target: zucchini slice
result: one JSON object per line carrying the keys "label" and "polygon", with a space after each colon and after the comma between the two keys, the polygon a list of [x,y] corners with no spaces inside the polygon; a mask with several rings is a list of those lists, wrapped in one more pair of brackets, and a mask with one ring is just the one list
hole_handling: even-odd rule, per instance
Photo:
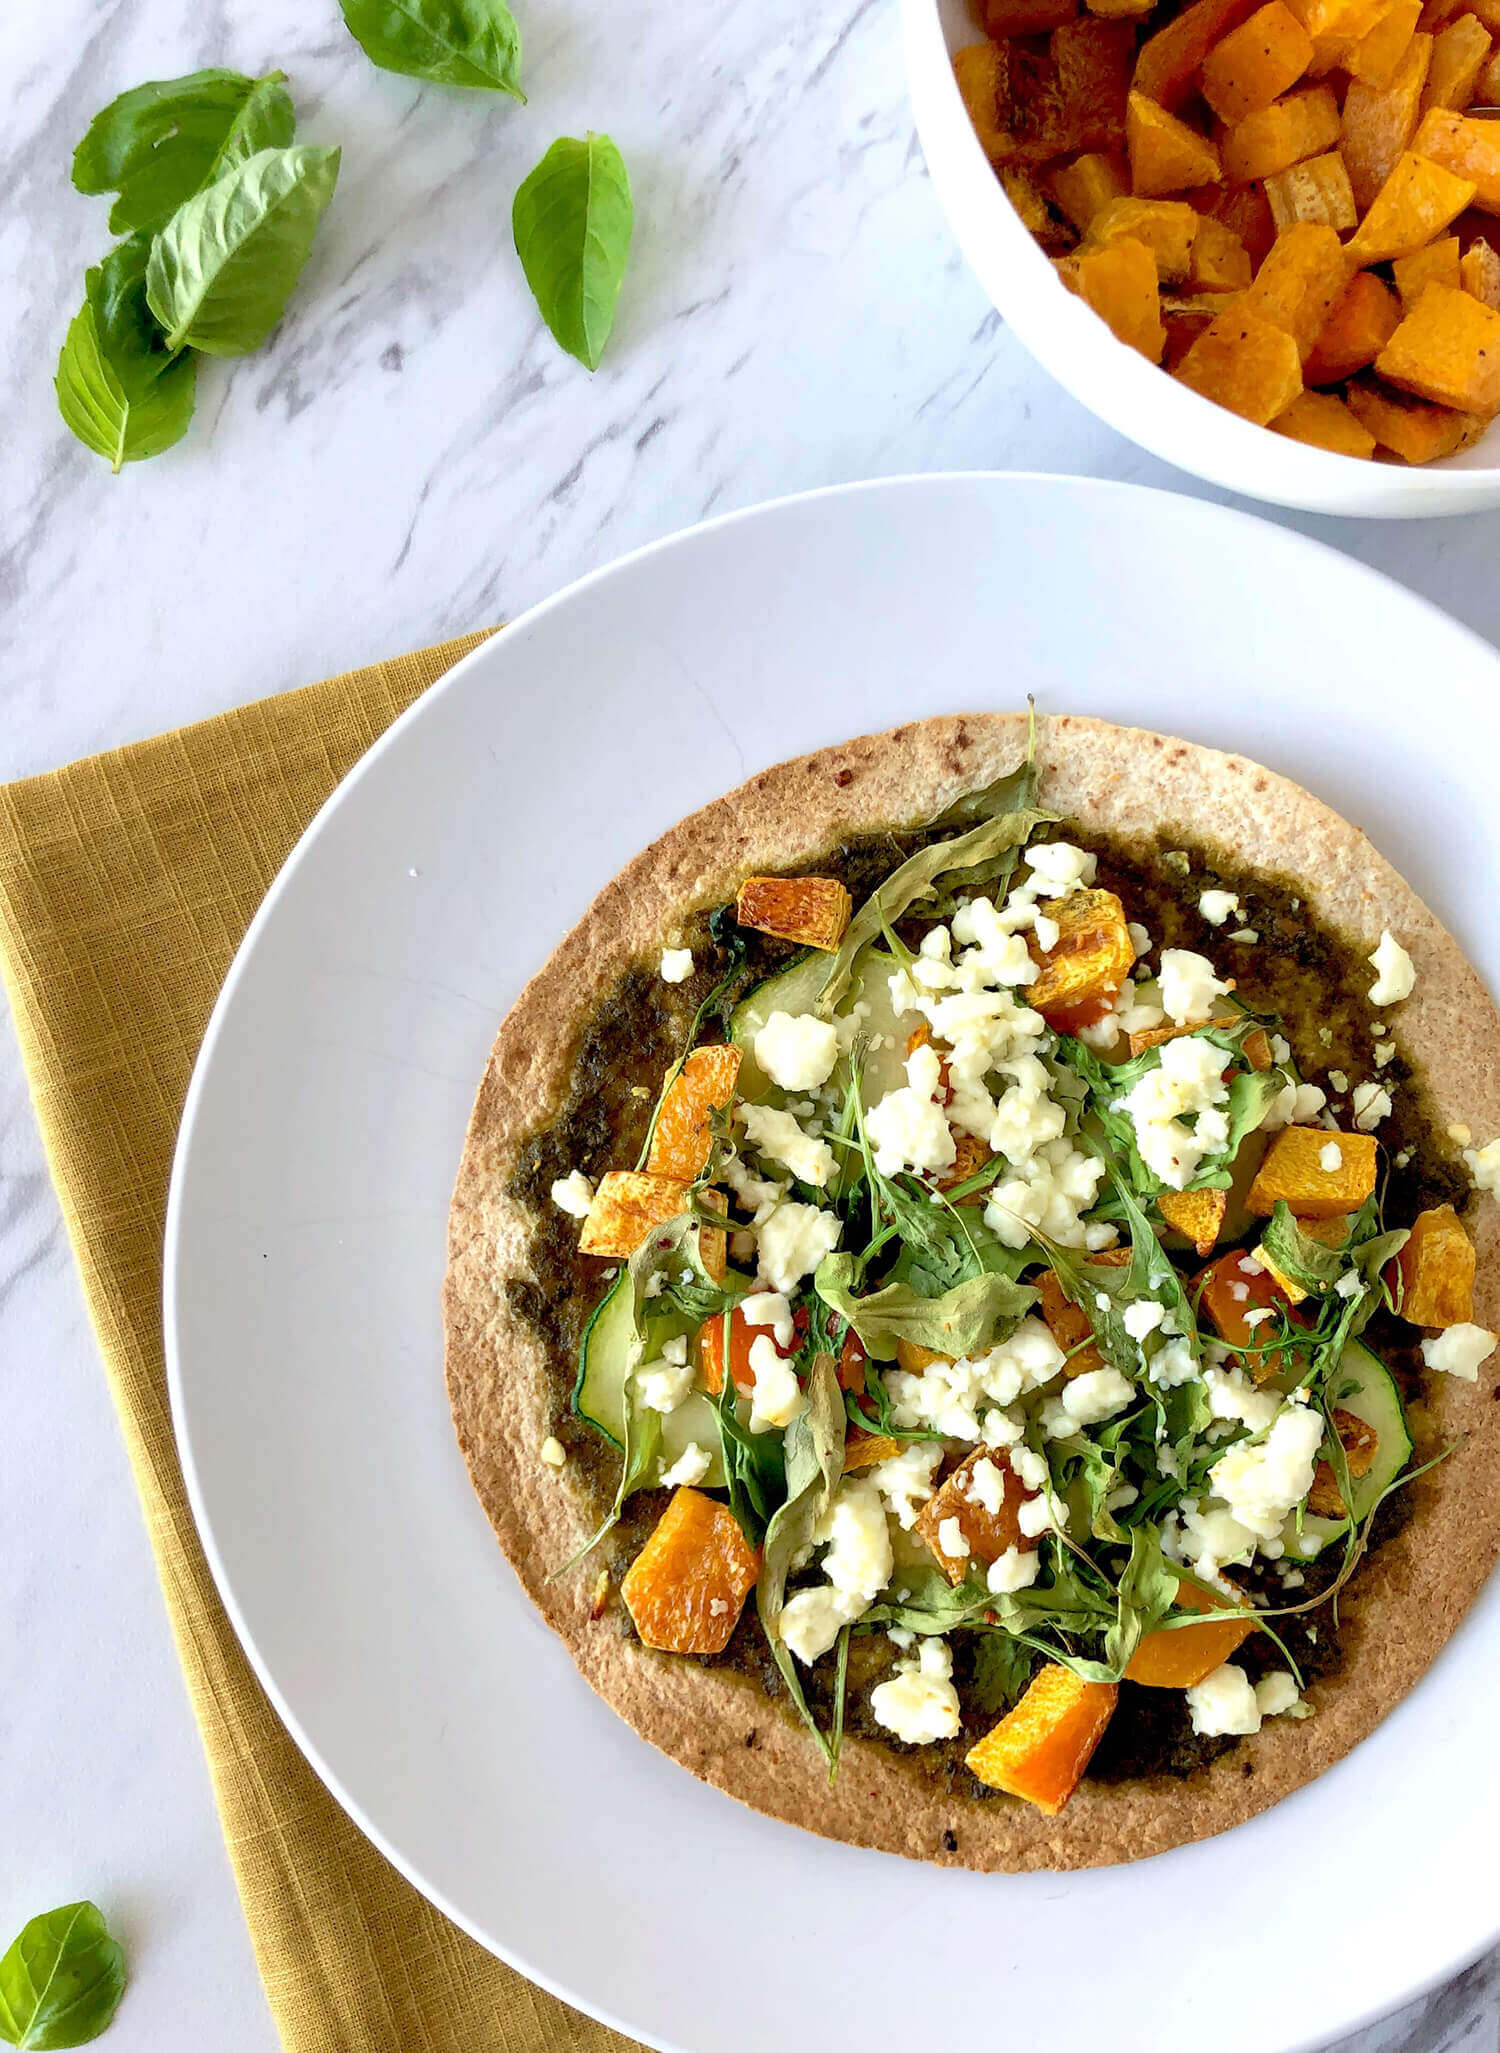
{"label": "zucchini slice", "polygon": [[[744,1054],[737,1085],[738,1096],[753,1103],[764,1099],[776,1089],[754,1060],[754,1037],[776,1010],[798,1017],[814,1009],[826,979],[830,957],[811,950],[784,969],[755,986],[736,1008],[730,1023],[730,1037]],[[867,1107],[906,1082],[904,1062],[909,1026],[898,1019],[892,1009],[888,981],[893,963],[884,950],[871,945],[855,961],[849,990],[839,1012],[851,1012],[857,1003],[868,1008],[859,1024],[872,1042],[864,1066],[864,1100]],[[847,1059],[842,1057],[831,1079],[840,1086],[848,1079]]]}
{"label": "zucchini slice", "polygon": [[[1330,1381],[1331,1408],[1347,1410],[1373,1428],[1378,1438],[1374,1461],[1364,1476],[1351,1479],[1352,1512],[1356,1522],[1361,1522],[1411,1459],[1413,1445],[1396,1383],[1384,1365],[1356,1339],[1345,1344],[1340,1364]],[[1348,1521],[1306,1514],[1298,1536],[1294,1520],[1289,1521],[1285,1537],[1290,1560],[1315,1558],[1325,1545],[1347,1532]]]}
{"label": "zucchini slice", "polygon": [[[635,1337],[629,1273],[624,1268],[590,1319],[580,1349],[579,1371],[572,1398],[573,1412],[588,1421],[618,1449],[624,1451],[624,1394],[630,1367],[630,1348]],[[695,1391],[663,1419],[661,1458],[663,1466],[671,1466],[693,1441],[712,1454],[712,1465],[703,1480],[703,1487],[722,1487],[724,1479],[717,1421],[712,1403],[705,1393]],[[650,1337],[658,1345],[669,1336],[670,1321],[653,1322]]]}

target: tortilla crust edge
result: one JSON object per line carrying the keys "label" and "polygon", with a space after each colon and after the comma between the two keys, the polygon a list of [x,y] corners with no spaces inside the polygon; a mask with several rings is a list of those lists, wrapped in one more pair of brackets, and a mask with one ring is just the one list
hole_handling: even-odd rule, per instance
{"label": "tortilla crust edge", "polygon": [[[1313,1780],[1372,1731],[1439,1654],[1500,1557],[1500,1413],[1489,1384],[1433,1377],[1421,1429],[1428,1442],[1459,1444],[1439,1470],[1412,1486],[1415,1516],[1362,1569],[1340,1609],[1344,1656],[1338,1674],[1311,1687],[1312,1719],[1278,1719],[1193,1776],[1082,1784],[1063,1814],[1050,1820],[1017,1799],[938,1788],[911,1751],[848,1737],[834,1787],[807,1732],[750,1677],[645,1649],[633,1638],[616,1589],[595,1621],[589,1571],[548,1580],[588,1534],[590,1517],[578,1482],[541,1464],[537,1451],[558,1415],[557,1383],[537,1338],[508,1308],[503,1278],[524,1271],[527,1215],[505,1192],[520,1144],[551,1118],[565,1090],[579,1023],[629,962],[650,960],[684,911],[730,898],[743,875],[792,867],[843,834],[920,820],[1012,767],[1025,749],[1024,714],[939,717],[848,742],[765,770],[675,826],[626,865],[527,985],[502,1024],[478,1092],[454,1193],[443,1299],[448,1390],[458,1439],[479,1499],[522,1584],[593,1688],[638,1732],[693,1773],[759,1811],[841,1841],[978,1871],[1067,1870],[1130,1861],[1231,1828]],[[1412,955],[1417,988],[1394,1014],[1404,1052],[1424,1074],[1438,1126],[1462,1119],[1480,1136],[1500,1132],[1500,1015],[1455,940],[1360,831],[1297,785],[1241,757],[1091,719],[1059,715],[1036,723],[1045,803],[1080,826],[1127,835],[1171,825],[1224,846],[1250,871],[1297,871],[1318,919],[1371,949],[1388,926]],[[1478,1246],[1477,1320],[1500,1326],[1500,1205],[1484,1197],[1472,1222]]]}

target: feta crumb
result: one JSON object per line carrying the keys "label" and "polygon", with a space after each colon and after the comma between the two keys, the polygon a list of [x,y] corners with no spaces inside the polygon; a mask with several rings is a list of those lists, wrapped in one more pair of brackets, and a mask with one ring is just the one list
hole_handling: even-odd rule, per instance
{"label": "feta crumb", "polygon": [[1207,958],[1192,951],[1181,949],[1166,949],[1162,951],[1159,981],[1162,1005],[1169,1018],[1177,1025],[1202,1023],[1211,1016],[1215,999],[1229,992],[1230,984],[1219,980]]}
{"label": "feta crumb", "polygon": [[711,1616],[722,1616],[728,1612],[729,1606],[727,1600],[715,1597],[710,1600],[709,1609]]}
{"label": "feta crumb", "polygon": [[1016,1593],[1032,1585],[1040,1572],[1040,1554],[1034,1550],[1022,1550],[1013,1544],[991,1564],[986,1575],[987,1587],[992,1594],[1000,1595]]}
{"label": "feta crumb", "polygon": [[1256,1693],[1245,1671],[1235,1664],[1226,1662],[1185,1692],[1193,1730],[1199,1736],[1246,1736],[1258,1731],[1263,1720]]}
{"label": "feta crumb", "polygon": [[541,1462],[555,1470],[560,1469],[565,1465],[567,1458],[566,1450],[556,1437],[550,1435],[542,1442],[539,1452]]}
{"label": "feta crumb", "polygon": [[1328,1142],[1322,1146],[1319,1152],[1319,1165],[1323,1172],[1331,1174],[1341,1169],[1343,1165],[1343,1153],[1337,1142]]}
{"label": "feta crumb", "polygon": [[1078,1426],[1096,1424],[1116,1414],[1131,1402],[1134,1394],[1133,1387],[1119,1371],[1110,1366],[1077,1376],[1068,1382],[1062,1394],[1062,1405],[1069,1418]]}
{"label": "feta crumb", "polygon": [[1060,923],[1038,910],[1034,916],[1033,927],[1038,947],[1044,954],[1048,954],[1057,947],[1061,932]]}
{"label": "feta crumb", "polygon": [[944,1555],[952,1559],[968,1561],[969,1549],[958,1517],[949,1517],[939,1523],[937,1535],[939,1548]]}
{"label": "feta crumb", "polygon": [[666,1415],[676,1410],[688,1395],[694,1380],[694,1368],[690,1362],[672,1360],[664,1350],[662,1358],[637,1369],[636,1389],[639,1400],[646,1407]]}
{"label": "feta crumb", "polygon": [[674,1465],[661,1470],[659,1485],[666,1488],[692,1487],[700,1483],[708,1473],[712,1463],[712,1456],[698,1443],[690,1440]]}
{"label": "feta crumb", "polygon": [[754,1061],[777,1086],[790,1092],[817,1089],[827,1082],[839,1058],[839,1043],[836,1025],[808,1015],[794,1015],[774,1010],[753,1038]]}
{"label": "feta crumb", "polygon": [[1393,1101],[1389,1090],[1373,1082],[1364,1082],[1355,1087],[1351,1100],[1355,1126],[1359,1131],[1371,1132],[1392,1111]]}
{"label": "feta crumb", "polygon": [[822,1567],[828,1582],[799,1592],[787,1600],[779,1624],[781,1640],[799,1661],[809,1666],[832,1647],[844,1625],[855,1622],[868,1609],[890,1578],[894,1562],[881,1496],[867,1478],[845,1476],[828,1511],[814,1528],[813,1541],[828,1546]]}
{"label": "feta crumb", "polygon": [[1378,974],[1369,994],[1372,1004],[1388,1005],[1400,1002],[1410,996],[1415,984],[1415,972],[1410,956],[1388,931],[1383,930],[1378,947],[1368,959]]}
{"label": "feta crumb", "polygon": [[1129,921],[1128,932],[1137,962],[1150,952],[1152,945],[1152,939],[1146,927],[1139,922]]}
{"label": "feta crumb", "polygon": [[671,984],[681,984],[691,975],[694,967],[694,956],[689,948],[672,949],[663,949],[660,962],[660,974],[662,981]]}
{"label": "feta crumb", "polygon": [[1463,1322],[1449,1327],[1434,1337],[1423,1339],[1420,1344],[1423,1361],[1429,1369],[1445,1372],[1468,1381],[1477,1382],[1479,1368],[1493,1352],[1497,1344],[1496,1334],[1473,1323]]}
{"label": "feta crumb", "polygon": [[789,1295],[803,1278],[813,1272],[825,1254],[831,1253],[838,1245],[841,1234],[841,1221],[834,1212],[792,1200],[777,1205],[758,1227],[758,1250],[760,1269],[773,1290]]}
{"label": "feta crumb", "polygon": [[806,1133],[791,1111],[760,1104],[748,1104],[742,1109],[748,1140],[763,1155],[789,1169],[796,1179],[816,1187],[825,1187],[835,1174],[836,1162],[832,1148],[824,1141]]}
{"label": "feta crumb", "polygon": [[1277,1541],[1284,1517],[1308,1496],[1324,1429],[1323,1416],[1305,1406],[1285,1405],[1262,1442],[1236,1444],[1210,1470],[1211,1485],[1239,1524],[1264,1540]]}
{"label": "feta crumb", "polygon": [[[1224,1052],[1202,1037],[1189,1035],[1163,1043],[1158,1066],[1143,1072],[1126,1095],[1114,1101],[1112,1109],[1126,1111],[1134,1124],[1139,1151],[1148,1168],[1170,1188],[1183,1190],[1200,1168],[1205,1157],[1228,1144],[1227,1118],[1220,1109],[1229,1095],[1223,1079]],[[1184,1123],[1184,1114],[1195,1117],[1191,1128]],[[1190,1001],[1179,993],[1176,1002],[1185,1005]],[[1186,951],[1168,951],[1163,956],[1181,955]]]}
{"label": "feta crumb", "polygon": [[1285,1714],[1293,1710],[1300,1702],[1297,1686],[1291,1674],[1285,1671],[1272,1671],[1257,1681],[1254,1692],[1256,1703],[1262,1719]]}
{"label": "feta crumb", "polygon": [[1286,1037],[1278,1033],[1273,1033],[1270,1037],[1270,1044],[1274,1063],[1285,1066],[1291,1062],[1292,1052],[1290,1044]]}
{"label": "feta crumb", "polygon": [[981,1459],[976,1462],[969,1476],[968,1493],[971,1501],[977,1504],[992,1516],[997,1516],[1002,1509],[1005,1493],[1005,1477],[992,1459]]}
{"label": "feta crumb", "polygon": [[1339,1277],[1335,1285],[1335,1293],[1347,1301],[1364,1294],[1365,1287],[1358,1273],[1351,1269]]}
{"label": "feta crumb", "polygon": [[788,1298],[781,1292],[767,1291],[748,1294],[740,1303],[739,1310],[747,1327],[762,1327],[770,1329],[778,1348],[786,1352],[793,1350],[795,1335],[794,1317]]}
{"label": "feta crumb", "polygon": [[1472,1143],[1473,1138],[1472,1131],[1467,1125],[1461,1122],[1451,1122],[1446,1129],[1447,1137],[1463,1148],[1469,1147]]}
{"label": "feta crumb", "polygon": [[934,1473],[942,1458],[943,1450],[940,1444],[931,1442],[913,1442],[900,1454],[871,1468],[868,1473],[886,1506],[903,1530],[912,1530],[919,1507],[931,1499],[935,1488]]}
{"label": "feta crumb", "polygon": [[1063,841],[1053,841],[1027,848],[1025,861],[1032,874],[1033,888],[1043,897],[1057,897],[1093,884],[1097,871],[1097,857]]}
{"label": "feta crumb", "polygon": [[1500,1137],[1478,1148],[1464,1148],[1463,1158],[1469,1169],[1472,1185],[1475,1190],[1500,1196]]}
{"label": "feta crumb", "polygon": [[1255,945],[1260,939],[1259,931],[1251,927],[1245,926],[1231,932],[1228,938],[1234,943],[1244,945]]}
{"label": "feta crumb", "polygon": [[1209,889],[1201,892],[1198,903],[1198,909],[1202,917],[1212,926],[1223,926],[1232,915],[1241,914],[1243,910],[1237,895],[1222,889]]}
{"label": "feta crumb", "polygon": [[917,1047],[905,1064],[908,1084],[887,1092],[867,1114],[866,1129],[875,1154],[876,1165],[883,1175],[894,1175],[908,1167],[918,1170],[937,1170],[951,1166],[956,1158],[956,1146],[945,1106],[936,1101],[941,1079],[941,1061],[930,1043]]}
{"label": "feta crumb", "polygon": [[1328,1073],[1329,1082],[1336,1093],[1346,1093],[1350,1085],[1346,1073],[1339,1069],[1331,1069]]}
{"label": "feta crumb", "polygon": [[751,1342],[747,1361],[754,1381],[749,1425],[751,1432],[786,1427],[804,1408],[804,1399],[791,1361],[780,1353],[773,1339],[761,1332]]}
{"label": "feta crumb", "polygon": [[1138,1342],[1142,1341],[1162,1324],[1165,1313],[1164,1307],[1157,1301],[1150,1299],[1141,1299],[1126,1305],[1122,1315],[1122,1322],[1127,1333]]}
{"label": "feta crumb", "polygon": [[916,1661],[906,1660],[899,1664],[897,1676],[874,1687],[869,1701],[876,1722],[909,1744],[920,1745],[955,1736],[959,1730],[961,1710],[959,1696],[951,1680],[953,1658],[945,1641],[936,1637],[923,1638]]}
{"label": "feta crumb", "polygon": [[1395,1044],[1389,1041],[1377,1043],[1374,1050],[1374,1060],[1377,1069],[1383,1069],[1395,1056],[1397,1052]]}
{"label": "feta crumb", "polygon": [[551,1201],[567,1215],[579,1219],[585,1218],[590,1210],[594,1194],[594,1187],[590,1179],[575,1168],[567,1177],[553,1182],[550,1191]]}

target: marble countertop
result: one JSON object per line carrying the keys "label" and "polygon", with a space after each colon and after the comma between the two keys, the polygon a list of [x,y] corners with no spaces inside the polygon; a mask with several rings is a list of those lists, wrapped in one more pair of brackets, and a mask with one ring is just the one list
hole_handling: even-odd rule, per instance
{"label": "marble countertop", "polygon": [[[712,514],[811,486],[888,473],[956,468],[1051,469],[1201,491],[1098,424],[1049,381],[996,319],[945,230],[911,129],[893,0],[772,0],[733,9],[648,0],[630,11],[515,0],[527,39],[527,108],[425,87],[372,70],[344,33],[333,0],[51,0],[0,12],[0,259],[9,290],[0,350],[5,436],[0,472],[0,778],[16,777],[376,658],[505,618],[623,551]],[[131,1485],[8,1028],[0,1028],[0,1397],[8,1435],[0,1530],[0,1806],[7,1820],[0,1944],[32,1912],[86,1893],[103,1904],[129,1945],[134,1986],[107,2043],[119,2053],[269,2053],[275,2042],[246,1939]],[[90,116],[123,87],[212,64],[288,73],[304,139],[344,144],[341,185],[288,318],[260,354],[202,368],[198,420],[180,447],[115,479],[61,430],[50,389],[56,353],[89,263],[106,247],[105,206],[70,190],[70,155]],[[513,188],[553,137],[591,126],[613,133],[632,169],[639,225],[614,339],[594,378],[559,353],[538,322],[510,246]],[[1447,523],[1294,522],[1427,595],[1492,639],[1500,635],[1500,514]],[[1500,2025],[1500,1954],[1347,2046],[1360,2051],[1493,2047]]]}

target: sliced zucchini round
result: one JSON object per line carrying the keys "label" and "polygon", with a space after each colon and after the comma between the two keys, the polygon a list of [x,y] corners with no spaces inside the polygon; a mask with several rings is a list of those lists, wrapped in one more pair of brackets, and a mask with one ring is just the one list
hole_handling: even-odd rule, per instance
{"label": "sliced zucchini round", "polygon": [[[625,1429],[624,1394],[630,1372],[630,1348],[635,1337],[629,1273],[624,1269],[591,1317],[581,1344],[579,1371],[572,1398],[574,1412],[594,1425],[613,1445],[623,1451]],[[670,1467],[693,1441],[712,1455],[712,1465],[703,1480],[703,1487],[719,1487],[724,1481],[718,1427],[713,1405],[706,1394],[695,1391],[662,1420],[662,1467]],[[658,1344],[670,1335],[670,1322],[662,1321],[660,1333],[653,1327],[650,1338]]]}
{"label": "sliced zucchini round", "polygon": [[[754,1060],[754,1037],[777,1010],[797,1017],[814,1010],[826,979],[830,957],[812,950],[781,971],[757,984],[737,1007],[730,1023],[730,1037],[744,1053],[737,1084],[738,1095],[752,1103],[764,1099],[776,1088]],[[839,1010],[849,1014],[858,1003],[867,1007],[860,1024],[870,1043],[864,1066],[864,1100],[867,1106],[876,1103],[886,1092],[905,1083],[904,1058],[909,1029],[894,1014],[889,993],[890,956],[872,945],[856,958],[847,994]],[[833,1081],[841,1085],[849,1074],[845,1057],[834,1070]]]}

